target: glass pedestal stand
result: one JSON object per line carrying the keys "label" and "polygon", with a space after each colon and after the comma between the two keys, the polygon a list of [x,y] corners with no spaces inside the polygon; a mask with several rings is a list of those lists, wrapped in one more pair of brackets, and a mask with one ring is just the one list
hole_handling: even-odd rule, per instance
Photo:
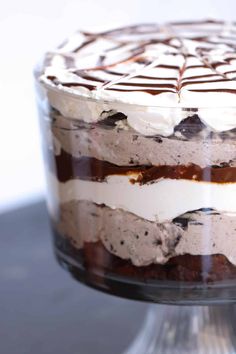
{"label": "glass pedestal stand", "polygon": [[[127,297],[131,299],[143,299],[150,301],[154,299],[168,303],[171,299],[172,305],[152,304],[149,307],[141,328],[136,337],[131,345],[123,354],[236,354],[236,316],[235,291],[233,286],[229,288],[225,287],[226,300],[221,288],[209,287],[204,292],[204,298],[200,290],[193,295],[198,295],[198,302],[200,301],[209,303],[214,302],[219,304],[201,306],[193,305],[193,298],[188,299],[188,303],[192,303],[191,305],[173,305],[175,299],[171,295],[175,294],[176,302],[180,302],[184,304],[184,300],[189,292],[188,286],[186,289],[182,288],[182,292],[184,295],[181,300],[178,294],[173,291],[163,289],[159,292],[152,292],[146,284],[144,293],[140,286],[134,288],[127,282],[123,282],[121,287],[117,285],[117,278],[113,279],[106,277],[106,281],[98,274],[86,272],[82,265],[65,256],[63,253],[56,248],[56,257],[60,264],[77,280],[101,291],[116,295],[119,288],[119,295],[123,297]],[[127,296],[127,294],[135,294],[135,297]],[[164,298],[159,297],[161,293],[165,294]],[[120,293],[120,289],[125,290]],[[229,301],[224,305],[224,301]]]}
{"label": "glass pedestal stand", "polygon": [[232,305],[208,306],[177,306],[155,305],[150,305],[146,318],[142,327],[131,347],[126,350],[125,354],[190,354],[232,354],[236,353],[236,306]]}

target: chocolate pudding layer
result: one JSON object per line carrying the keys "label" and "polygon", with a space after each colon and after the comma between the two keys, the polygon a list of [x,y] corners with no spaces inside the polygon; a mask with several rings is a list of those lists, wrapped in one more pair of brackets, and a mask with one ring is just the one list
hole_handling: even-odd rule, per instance
{"label": "chocolate pudding layer", "polygon": [[98,268],[110,273],[147,280],[215,281],[234,278],[236,274],[236,109],[235,101],[236,87],[236,27],[219,21],[205,21],[161,25],[140,25],[99,33],[78,32],[56,50],[47,54],[41,71],[37,73],[43,101],[41,126],[44,133],[44,149],[49,190],[48,204],[54,228],[63,253],[63,242],[69,256],[89,269]]}

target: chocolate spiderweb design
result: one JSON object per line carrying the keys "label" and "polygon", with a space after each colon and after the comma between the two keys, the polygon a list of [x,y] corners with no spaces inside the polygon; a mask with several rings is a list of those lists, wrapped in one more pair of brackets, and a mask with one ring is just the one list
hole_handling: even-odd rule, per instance
{"label": "chocolate spiderweb design", "polygon": [[131,92],[140,91],[155,95],[166,93],[177,95],[179,102],[183,90],[191,92],[217,92],[236,93],[236,27],[234,23],[228,24],[221,21],[212,21],[208,21],[173,23],[161,26],[154,24],[147,24],[122,28],[97,34],[85,32],[80,32],[74,35],[54,52],[48,53],[45,64],[45,78],[55,85],[62,85],[62,87],[81,87],[98,92],[102,90],[110,91]]}

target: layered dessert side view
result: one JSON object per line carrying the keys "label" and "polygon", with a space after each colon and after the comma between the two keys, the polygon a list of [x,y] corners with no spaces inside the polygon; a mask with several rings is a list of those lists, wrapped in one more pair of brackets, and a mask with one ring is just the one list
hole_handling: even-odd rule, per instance
{"label": "layered dessert side view", "polygon": [[236,278],[236,24],[218,21],[206,21],[170,23],[162,25],[152,24],[131,26],[100,33],[77,32],[55,50],[46,54],[41,71],[36,73],[43,103],[42,112],[42,128],[44,132],[44,149],[50,198],[48,202],[58,251],[65,254],[74,264],[79,263],[89,271],[98,271],[140,281],[159,280],[197,282],[212,282]]}

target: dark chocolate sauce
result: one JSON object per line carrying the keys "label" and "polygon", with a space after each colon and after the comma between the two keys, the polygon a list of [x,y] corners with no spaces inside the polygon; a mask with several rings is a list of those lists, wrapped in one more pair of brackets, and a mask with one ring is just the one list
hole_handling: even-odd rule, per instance
{"label": "dark chocolate sauce", "polygon": [[119,166],[106,161],[99,160],[94,158],[84,156],[79,158],[74,157],[63,150],[61,150],[61,155],[55,156],[56,174],[60,182],[65,182],[69,180],[78,178],[83,180],[98,181],[104,181],[108,176],[115,175],[130,175],[130,183],[137,183],[142,184],[150,183],[163,178],[174,179],[180,179],[209,182],[218,183],[236,183],[236,167],[226,167],[214,166],[202,168],[194,164],[170,166],[166,165],[156,166],[150,166],[146,165],[142,166]]}

